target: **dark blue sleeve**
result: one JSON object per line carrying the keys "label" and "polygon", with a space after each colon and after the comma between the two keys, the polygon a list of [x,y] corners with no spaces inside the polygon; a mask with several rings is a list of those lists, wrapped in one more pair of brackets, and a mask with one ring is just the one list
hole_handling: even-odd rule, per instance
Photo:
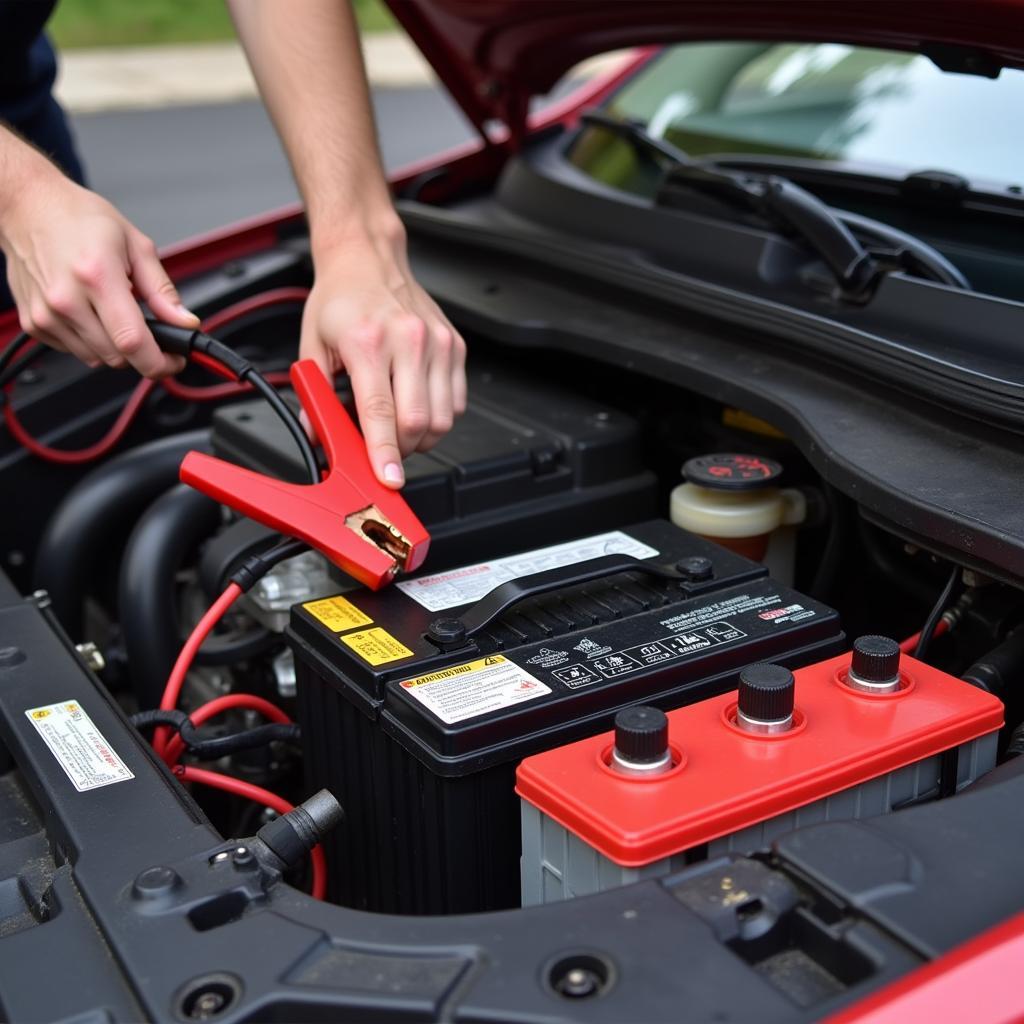
{"label": "dark blue sleeve", "polygon": [[[73,180],[84,184],[84,173],[64,111],[53,97],[52,89],[56,76],[56,56],[46,35],[41,32],[29,48],[24,61],[18,62],[22,70],[16,83],[6,76],[0,96],[0,119],[10,125],[50,158]],[[14,305],[6,285],[6,266],[0,254],[0,311]]]}

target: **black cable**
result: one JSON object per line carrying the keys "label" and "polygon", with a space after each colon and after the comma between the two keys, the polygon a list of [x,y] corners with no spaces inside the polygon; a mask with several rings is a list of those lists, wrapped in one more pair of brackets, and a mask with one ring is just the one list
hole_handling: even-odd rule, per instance
{"label": "black cable", "polygon": [[202,760],[213,760],[246,750],[264,747],[273,742],[298,743],[301,737],[300,725],[293,723],[270,723],[237,733],[219,737],[201,739],[190,721],[180,727],[180,736],[191,754]]}
{"label": "black cable", "polygon": [[178,710],[147,710],[131,716],[131,722],[140,731],[160,726],[170,726],[178,732],[188,751],[201,760],[214,760],[241,751],[265,746],[272,742],[286,742],[297,743],[301,736],[300,726],[293,723],[270,723],[232,734],[216,737],[202,737],[185,712]]}
{"label": "black cable", "polygon": [[914,657],[919,660],[924,660],[932,637],[943,613],[949,605],[960,575],[960,568],[955,565],[944,588],[930,614],[921,632],[917,646],[914,652]]}
{"label": "black cable", "polygon": [[272,568],[281,562],[297,555],[308,549],[308,545],[303,541],[292,539],[284,539],[269,550],[250,556],[229,576],[229,581],[237,584],[243,591],[247,591]]}
{"label": "black cable", "polygon": [[147,324],[161,348],[168,352],[189,358],[194,350],[223,366],[239,381],[250,384],[267,402],[292,436],[298,447],[311,483],[319,483],[321,478],[319,465],[313,448],[296,414],[248,360],[203,331],[177,327],[148,317]]}
{"label": "black cable", "polygon": [[[250,384],[264,399],[283,423],[297,445],[311,483],[319,483],[321,479],[320,467],[313,447],[295,412],[287,405],[273,387],[246,359],[205,333],[175,326],[147,317],[147,324],[161,348],[168,352],[188,357],[194,349],[224,366],[241,382]],[[22,348],[34,340],[27,334],[19,333],[0,355],[0,386],[7,383],[27,366],[36,356],[32,353],[28,362],[11,365]]]}
{"label": "black cable", "polygon": [[268,381],[252,367],[238,378],[245,383],[250,383],[260,394],[282,421],[297,444],[311,483],[319,483],[321,479],[320,467],[315,453],[310,441],[297,416]]}

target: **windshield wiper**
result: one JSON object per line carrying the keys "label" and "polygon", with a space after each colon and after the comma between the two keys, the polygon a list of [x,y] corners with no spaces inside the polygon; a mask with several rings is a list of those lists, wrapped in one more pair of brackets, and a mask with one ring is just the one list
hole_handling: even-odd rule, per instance
{"label": "windshield wiper", "polygon": [[[925,243],[877,222],[849,215],[845,218],[813,194],[781,175],[748,173],[725,168],[710,161],[699,161],[670,143],[650,135],[641,123],[615,118],[597,109],[583,112],[583,123],[608,130],[628,140],[663,167],[664,175],[656,202],[664,202],[673,190],[687,189],[711,196],[739,210],[752,213],[786,233],[797,237],[817,254],[832,273],[844,298],[861,303],[870,297],[879,278],[889,271],[900,269],[955,287],[968,288],[968,282],[947,260]],[[867,249],[851,230],[851,225],[880,243],[882,248]]]}

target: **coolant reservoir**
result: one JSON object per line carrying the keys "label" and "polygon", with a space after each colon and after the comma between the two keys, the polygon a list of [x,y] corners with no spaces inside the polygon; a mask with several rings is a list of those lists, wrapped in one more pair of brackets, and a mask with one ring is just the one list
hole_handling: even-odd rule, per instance
{"label": "coolant reservoir", "polygon": [[672,522],[682,528],[707,538],[753,560],[763,561],[771,535],[782,527],[798,525],[806,518],[806,501],[800,490],[779,488],[782,466],[775,461],[754,455],[730,453],[717,453],[689,459],[683,466],[684,483],[674,488],[671,494],[670,513]]}

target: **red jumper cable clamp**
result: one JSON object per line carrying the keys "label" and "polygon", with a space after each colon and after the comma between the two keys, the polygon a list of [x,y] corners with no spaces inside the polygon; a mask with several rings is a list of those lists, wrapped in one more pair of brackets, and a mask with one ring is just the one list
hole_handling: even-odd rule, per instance
{"label": "red jumper cable clamp", "polygon": [[260,523],[309,543],[356,580],[375,590],[387,584],[400,571],[409,572],[418,568],[425,558],[429,543],[428,533],[402,497],[376,480],[362,437],[319,367],[310,359],[294,363],[290,372],[292,384],[323,446],[329,467],[320,483],[299,485],[268,477],[199,452],[190,452],[181,463],[180,480]]}

